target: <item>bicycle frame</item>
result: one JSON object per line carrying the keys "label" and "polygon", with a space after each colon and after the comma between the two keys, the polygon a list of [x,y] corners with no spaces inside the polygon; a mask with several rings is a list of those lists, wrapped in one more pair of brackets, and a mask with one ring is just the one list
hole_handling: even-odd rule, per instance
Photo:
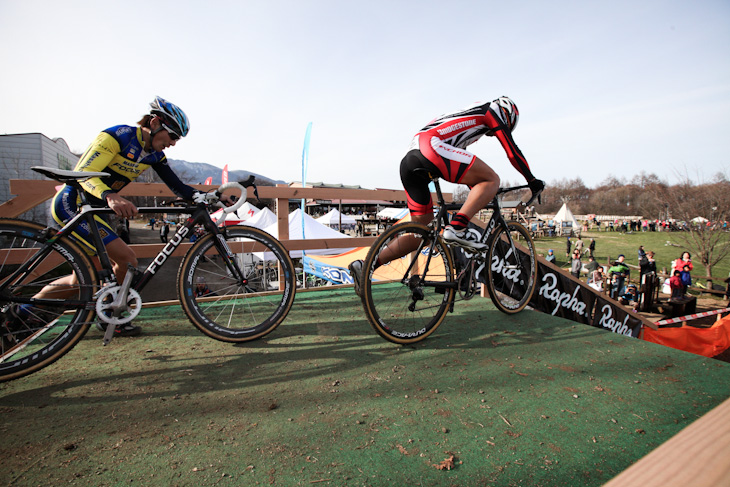
{"label": "bicycle frame", "polygon": [[[11,283],[23,278],[29,273],[51,252],[53,245],[57,240],[70,235],[80,224],[85,223],[89,226],[92,242],[96,248],[101,268],[97,274],[104,285],[116,284],[112,264],[102,240],[95,216],[115,213],[109,208],[95,208],[88,204],[83,191],[79,191],[81,198],[81,211],[56,233],[48,238],[44,246],[28,261],[7,278],[0,286],[0,294]],[[162,210],[167,213],[176,214],[191,214],[190,218],[179,228],[167,244],[151,262],[131,289],[141,291],[152,278],[157,271],[184,241],[185,237],[193,231],[195,226],[201,224],[209,232],[219,236],[221,232],[211,218],[206,205],[202,204],[173,207],[141,207],[137,209],[140,214],[158,213]],[[216,238],[213,243],[221,256],[225,256],[225,264],[233,276],[242,282],[243,274],[224,239]],[[69,308],[84,308],[95,303],[74,300],[25,298],[19,297],[14,300],[20,304],[47,305],[52,306],[64,301]]]}
{"label": "bicycle frame", "polygon": [[[487,225],[482,231],[480,241],[488,245],[485,247],[488,248],[495,233],[494,230],[499,224],[509,235],[509,228],[501,213],[501,208],[499,204],[498,195],[513,191],[530,188],[527,185],[504,188],[499,188],[496,197],[484,208],[493,210],[492,215]],[[459,210],[462,205],[455,203],[446,204],[438,180],[432,178],[437,195],[438,207],[438,211],[434,221],[434,227],[436,234],[440,234],[442,227],[449,223],[447,216],[449,210]],[[429,252],[424,269],[421,281],[421,285],[426,286],[458,289],[460,284],[458,280],[451,282],[438,282],[426,281],[425,277],[428,271],[433,253]],[[512,254],[518,252],[511,238],[509,242]],[[421,252],[423,245],[416,251]],[[477,253],[469,260],[473,260]],[[411,270],[409,266],[408,273]]]}

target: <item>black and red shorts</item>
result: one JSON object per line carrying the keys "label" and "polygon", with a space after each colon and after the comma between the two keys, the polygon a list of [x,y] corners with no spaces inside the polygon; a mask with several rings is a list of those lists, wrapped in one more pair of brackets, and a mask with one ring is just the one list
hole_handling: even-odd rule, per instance
{"label": "black and red shorts", "polygon": [[422,171],[415,171],[415,169],[426,168],[431,175],[453,183],[459,184],[476,159],[474,155],[466,151],[444,143],[436,137],[430,137],[424,134],[419,134],[414,139],[406,155],[401,162],[400,171],[401,180],[408,197],[408,208],[413,216],[429,214],[433,211],[433,204],[429,188],[430,178]]}

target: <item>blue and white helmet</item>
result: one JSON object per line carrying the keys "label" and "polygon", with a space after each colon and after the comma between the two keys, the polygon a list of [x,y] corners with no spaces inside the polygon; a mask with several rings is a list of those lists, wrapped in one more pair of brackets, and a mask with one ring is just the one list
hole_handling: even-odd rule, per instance
{"label": "blue and white helmet", "polygon": [[514,102],[509,97],[503,96],[493,101],[490,105],[490,108],[494,110],[505,124],[510,130],[511,133],[515,128],[519,119],[519,112]]}
{"label": "blue and white helmet", "polygon": [[153,102],[150,103],[151,109],[150,114],[161,117],[166,128],[171,130],[180,137],[184,137],[188,134],[190,127],[189,120],[183,111],[175,105],[158,96],[156,96]]}

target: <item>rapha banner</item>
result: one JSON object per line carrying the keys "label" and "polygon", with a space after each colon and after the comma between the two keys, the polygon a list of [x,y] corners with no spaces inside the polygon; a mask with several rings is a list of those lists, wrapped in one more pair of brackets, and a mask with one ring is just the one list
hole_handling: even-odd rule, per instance
{"label": "rapha banner", "polygon": [[[574,278],[567,272],[549,263],[543,257],[538,257],[537,284],[530,305],[535,309],[556,316],[629,336],[638,337],[643,325],[656,329],[656,325],[641,317],[605,295],[596,291],[583,282]],[[467,260],[462,251],[458,250],[454,252],[458,268]],[[485,282],[486,274],[483,264],[476,272],[479,282]],[[498,274],[503,263],[497,259],[490,263],[493,271]],[[479,228],[470,223],[469,231],[480,235]],[[516,248],[524,253],[525,249],[518,244]],[[520,287],[513,287],[519,291]]]}
{"label": "rapha banner", "polygon": [[585,324],[593,324],[593,312],[596,296],[591,289],[572,279],[564,273],[553,268],[549,265],[538,261],[537,282],[536,290],[530,303],[535,309],[549,314]]}
{"label": "rapha banner", "polygon": [[608,298],[600,295],[596,301],[596,306],[592,325],[597,327],[606,329],[615,333],[621,334],[638,338],[642,327],[644,323],[637,315],[632,314],[626,309]]}
{"label": "rapha banner", "polygon": [[[626,308],[602,293],[599,293],[582,282],[573,278],[565,271],[560,270],[538,257],[538,284],[530,304],[536,309],[541,311],[620,334],[635,337],[639,336],[642,326],[648,323],[638,315],[633,314]],[[648,325],[653,328],[652,324]]]}

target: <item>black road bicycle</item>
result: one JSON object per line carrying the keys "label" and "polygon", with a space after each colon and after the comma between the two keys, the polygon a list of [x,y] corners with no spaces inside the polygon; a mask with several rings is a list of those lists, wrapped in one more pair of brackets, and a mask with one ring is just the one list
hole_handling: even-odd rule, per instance
{"label": "black road bicycle", "polygon": [[[143,308],[140,293],[179,246],[190,238],[198,225],[207,231],[188,250],[179,267],[176,286],[182,308],[193,325],[209,337],[228,342],[245,342],[259,338],[271,332],[284,320],[292,306],[296,290],[293,265],[288,253],[279,241],[264,231],[248,226],[219,226],[227,214],[246,202],[247,187],[256,188],[252,177],[241,183],[226,183],[216,190],[204,194],[198,203],[182,202],[176,207],[140,207],[139,213],[185,214],[190,216],[143,272],[131,267],[120,285],[115,278],[95,217],[112,214],[110,208],[95,208],[89,205],[79,184],[81,180],[107,174],[69,171],[34,166],[36,172],[78,188],[82,210],[59,231],[30,221],[0,218],[0,382],[22,377],[53,363],[77,344],[96,320],[105,327],[104,344],[109,344],[116,326],[131,322]],[[97,251],[99,271],[93,259],[70,236],[79,225],[88,225]],[[226,208],[217,223],[210,218],[211,207],[223,206],[219,200],[224,190],[236,189],[242,193],[233,206]],[[197,296],[195,284],[204,280],[211,292],[205,296]],[[71,275],[73,284],[57,284],[59,278]]]}
{"label": "black road bicycle", "polygon": [[[453,307],[457,292],[464,301],[472,298],[479,290],[479,279],[485,282],[491,298],[497,308],[504,313],[512,314],[523,310],[531,299],[536,286],[537,261],[533,241],[528,231],[520,223],[504,220],[497,196],[486,208],[492,210],[491,219],[479,235],[479,241],[487,244],[483,252],[459,247],[455,244],[447,244],[441,237],[442,228],[448,224],[448,210],[459,210],[461,204],[446,204],[437,179],[432,177],[438,199],[438,211],[433,221],[427,226],[412,221],[395,225],[380,235],[371,248],[363,264],[361,298],[369,322],[384,339],[399,344],[409,344],[421,341],[433,333]],[[376,263],[381,252],[388,248],[391,252],[400,245],[415,250],[376,269]],[[527,185],[499,189],[498,194],[529,188]],[[536,193],[525,205],[531,204],[541,193]]]}

